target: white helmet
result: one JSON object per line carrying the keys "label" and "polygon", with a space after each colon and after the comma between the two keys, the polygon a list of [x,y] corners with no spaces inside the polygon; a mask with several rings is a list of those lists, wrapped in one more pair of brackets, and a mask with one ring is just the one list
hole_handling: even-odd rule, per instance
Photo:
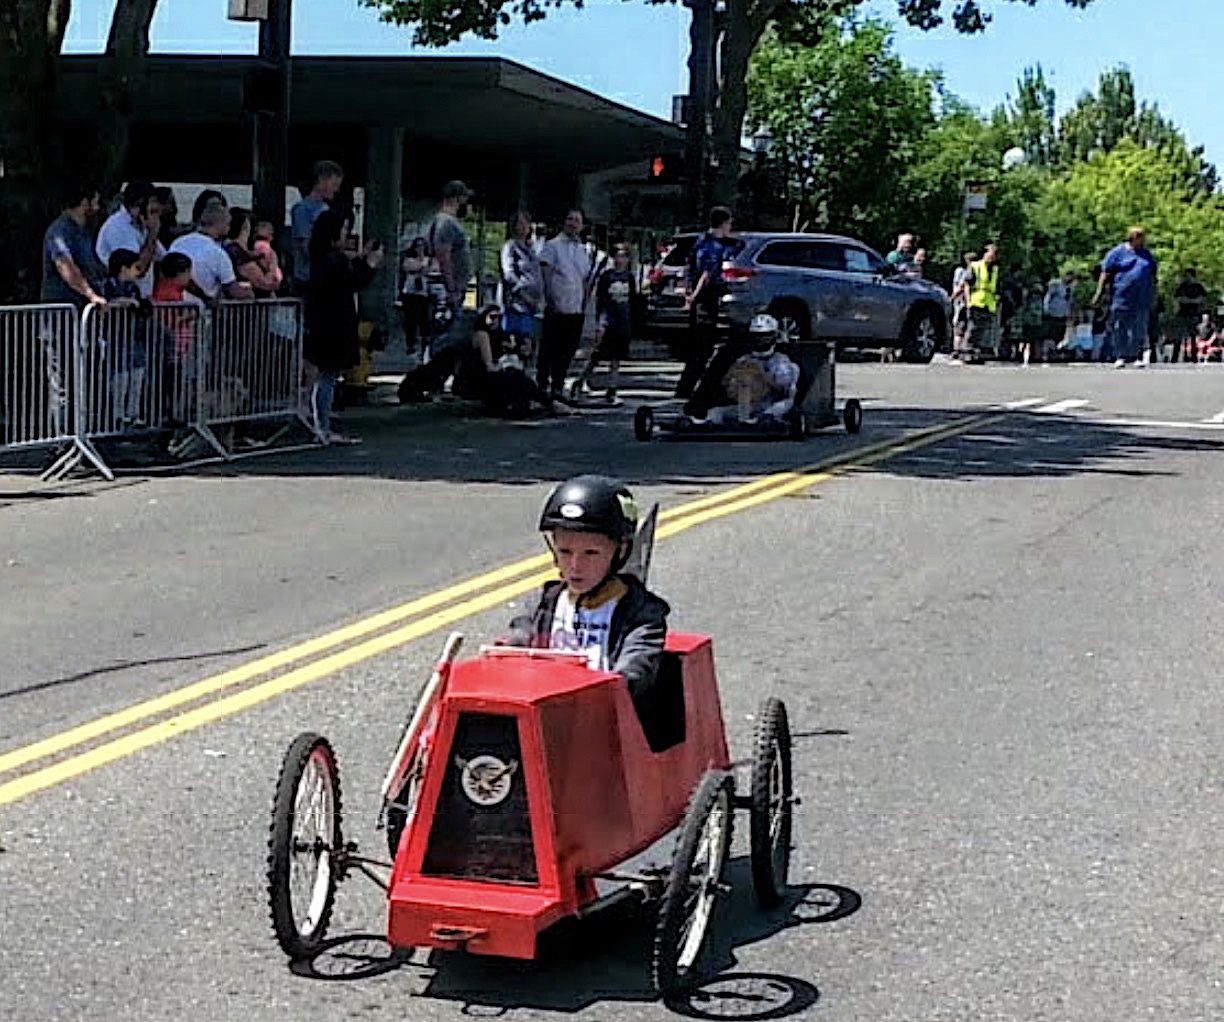
{"label": "white helmet", "polygon": [[768,314],[757,314],[751,320],[748,328],[749,338],[755,351],[762,353],[768,353],[772,351],[778,340],[779,324],[775,317]]}

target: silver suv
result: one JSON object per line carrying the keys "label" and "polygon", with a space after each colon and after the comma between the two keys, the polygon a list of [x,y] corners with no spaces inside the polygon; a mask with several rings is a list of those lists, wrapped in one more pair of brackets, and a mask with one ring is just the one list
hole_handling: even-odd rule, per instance
{"label": "silver suv", "polygon": [[736,236],[743,246],[724,266],[723,275],[726,287],[721,309],[733,331],[745,329],[754,314],[767,311],[777,318],[790,341],[821,337],[836,341],[838,347],[898,348],[906,360],[926,363],[947,344],[951,311],[949,296],[939,285],[898,272],[876,252],[852,238],[825,234],[744,233]]}

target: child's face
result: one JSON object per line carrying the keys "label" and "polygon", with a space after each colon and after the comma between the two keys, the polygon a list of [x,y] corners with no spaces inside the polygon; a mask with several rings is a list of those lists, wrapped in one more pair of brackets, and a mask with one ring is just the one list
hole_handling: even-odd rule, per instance
{"label": "child's face", "polygon": [[183,271],[185,272],[168,279],[172,286],[179,289],[184,289],[190,284],[191,278],[191,271]]}
{"label": "child's face", "polygon": [[614,258],[614,265],[617,270],[623,272],[628,270],[630,266],[630,257],[628,253],[624,252],[617,252]]}
{"label": "child's face", "polygon": [[553,547],[555,559],[562,579],[571,593],[578,596],[591,592],[609,575],[618,547],[617,541],[608,536],[557,528],[553,534]]}
{"label": "child's face", "polygon": [[137,282],[140,278],[138,271],[135,265],[131,266],[120,269],[118,280],[124,282]]}
{"label": "child's face", "polygon": [[256,240],[272,241],[274,232],[272,223],[265,221],[259,223],[256,227],[255,234]]}

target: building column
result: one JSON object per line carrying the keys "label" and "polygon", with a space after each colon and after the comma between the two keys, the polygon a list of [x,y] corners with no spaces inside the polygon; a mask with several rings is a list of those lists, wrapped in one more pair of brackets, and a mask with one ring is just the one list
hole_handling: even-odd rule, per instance
{"label": "building column", "polygon": [[384,331],[389,342],[402,343],[402,326],[394,307],[398,289],[399,239],[402,199],[404,128],[373,127],[368,130],[368,153],[364,219],[365,238],[380,240],[387,254],[384,265],[362,296],[363,314]]}

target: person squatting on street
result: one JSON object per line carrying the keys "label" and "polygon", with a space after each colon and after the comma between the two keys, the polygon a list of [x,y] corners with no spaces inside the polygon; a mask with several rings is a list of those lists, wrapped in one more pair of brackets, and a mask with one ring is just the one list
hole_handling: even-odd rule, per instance
{"label": "person squatting on street", "polygon": [[559,405],[530,379],[525,370],[525,358],[529,351],[529,344],[505,332],[502,325],[502,309],[495,303],[484,307],[478,315],[470,346],[456,374],[454,393],[459,397],[482,402],[488,414],[509,419],[523,418],[530,414],[533,405],[537,405],[550,414],[569,414],[569,410]]}
{"label": "person squatting on street", "polygon": [[627,246],[619,245],[615,252],[613,266],[602,273],[596,286],[596,305],[597,325],[594,346],[579,380],[577,389],[579,393],[590,393],[589,381],[600,362],[607,361],[610,366],[609,382],[605,399],[608,406],[617,407],[623,404],[618,396],[620,365],[628,356],[632,332],[632,308],[637,296],[637,285],[630,268],[631,256]]}
{"label": "person squatting on street", "polygon": [[585,218],[580,210],[574,209],[567,213],[562,231],[544,245],[539,257],[544,285],[545,315],[537,365],[537,384],[558,399],[562,396],[568,371],[581,342],[594,269],[591,253],[581,239]]}
{"label": "person squatting on street", "polygon": [[592,668],[622,674],[635,700],[649,693],[657,678],[666,640],[668,604],[632,575],[620,573],[631,557],[638,526],[638,513],[632,493],[620,482],[600,475],[581,475],[557,486],[547,498],[538,523],[560,573],[561,580],[546,582],[533,612],[514,618],[504,644],[585,653]]}
{"label": "person squatting on street", "polygon": [[303,355],[315,370],[311,396],[315,433],[324,444],[347,444],[358,442],[331,429],[331,415],[336,387],[340,376],[360,361],[359,323],[355,295],[369,284],[386,255],[378,241],[368,241],[360,258],[350,259],[345,250],[348,236],[348,222],[339,212],[325,209],[315,220],[309,246],[310,272],[305,308],[306,338]]}
{"label": "person squatting on street", "polygon": [[708,230],[696,243],[690,256],[685,307],[689,317],[690,346],[688,356],[675,392],[677,398],[691,398],[716,347],[719,302],[724,292],[722,265],[727,256],[726,240],[732,232],[733,216],[729,209],[719,206],[711,210]]}

